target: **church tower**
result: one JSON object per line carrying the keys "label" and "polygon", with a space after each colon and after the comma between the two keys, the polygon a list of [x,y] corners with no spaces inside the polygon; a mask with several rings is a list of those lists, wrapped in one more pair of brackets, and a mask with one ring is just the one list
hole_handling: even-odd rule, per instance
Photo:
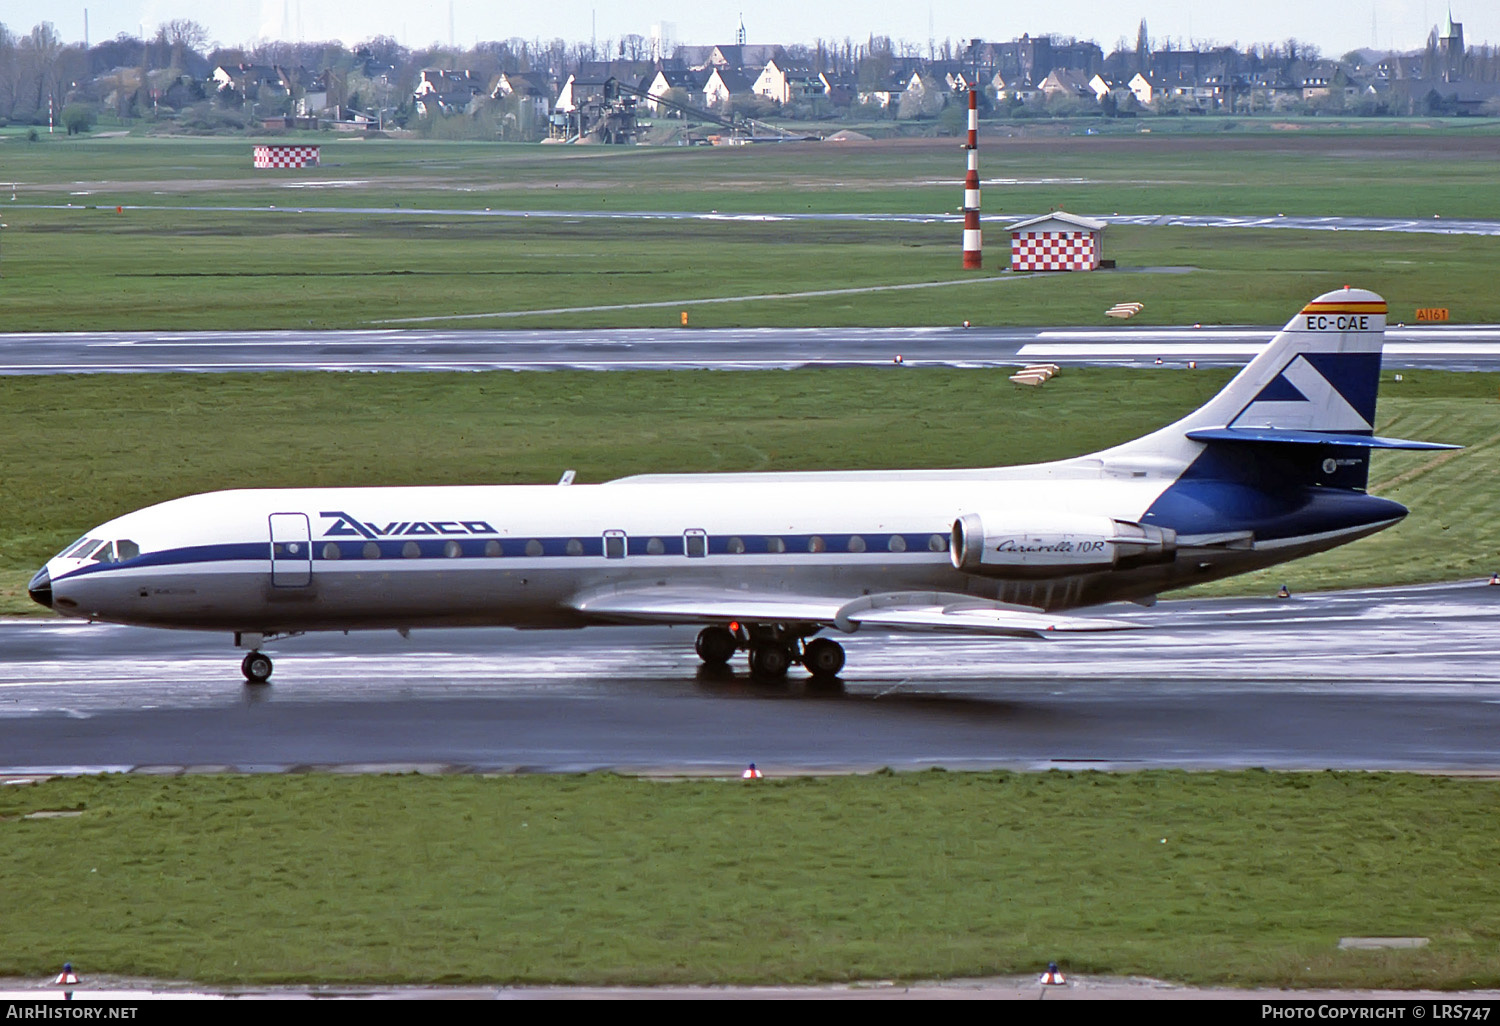
{"label": "church tower", "polygon": [[1463,70],[1465,50],[1462,23],[1454,22],[1450,7],[1438,41],[1439,57],[1443,80],[1447,82],[1460,80],[1463,76]]}

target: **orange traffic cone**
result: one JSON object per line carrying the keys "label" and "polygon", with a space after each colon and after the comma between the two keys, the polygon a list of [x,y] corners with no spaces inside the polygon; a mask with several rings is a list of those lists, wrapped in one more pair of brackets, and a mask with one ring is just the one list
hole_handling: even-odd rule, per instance
{"label": "orange traffic cone", "polygon": [[763,775],[753,762],[742,772],[742,779],[749,780],[755,780],[762,779]]}
{"label": "orange traffic cone", "polygon": [[1050,962],[1047,969],[1041,976],[1039,982],[1042,986],[1057,986],[1066,985],[1066,979],[1064,975],[1060,970],[1056,962]]}
{"label": "orange traffic cone", "polygon": [[74,971],[71,962],[64,964],[62,971],[53,981],[55,985],[74,985],[79,983],[79,978]]}
{"label": "orange traffic cone", "polygon": [[1492,573],[1491,577],[1488,583],[1492,586],[1500,586],[1500,573]]}

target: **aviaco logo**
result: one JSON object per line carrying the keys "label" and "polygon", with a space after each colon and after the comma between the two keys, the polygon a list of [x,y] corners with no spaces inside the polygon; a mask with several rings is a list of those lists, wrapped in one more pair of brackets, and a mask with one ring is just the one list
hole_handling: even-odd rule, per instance
{"label": "aviaco logo", "polygon": [[481,520],[393,521],[383,524],[372,522],[364,522],[345,512],[337,511],[320,512],[321,517],[331,519],[335,522],[324,530],[322,537],[361,537],[372,539],[400,536],[471,535],[490,535],[498,533],[488,522]]}

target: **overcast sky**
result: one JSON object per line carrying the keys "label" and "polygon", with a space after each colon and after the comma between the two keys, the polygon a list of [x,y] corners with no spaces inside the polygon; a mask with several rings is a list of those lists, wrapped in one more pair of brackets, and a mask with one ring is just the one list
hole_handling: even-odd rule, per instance
{"label": "overcast sky", "polygon": [[[82,42],[86,31],[91,44],[123,33],[138,35],[176,17],[199,21],[218,44],[239,46],[263,38],[308,41],[338,39],[349,45],[377,35],[391,35],[412,48],[452,41],[467,48],[477,41],[512,38],[603,42],[628,34],[651,35],[654,24],[666,23],[675,42],[693,44],[733,43],[742,9],[749,43],[810,43],[818,38],[863,40],[872,32],[925,46],[929,38],[1009,40],[1023,33],[1072,35],[1097,41],[1108,53],[1122,36],[1133,43],[1140,18],[1146,18],[1152,38],[1246,44],[1298,38],[1334,56],[1362,46],[1406,50],[1422,47],[1429,30],[1447,15],[1447,0],[1351,0],[1342,4],[1301,0],[1261,0],[1229,6],[1201,0],[1054,0],[1032,7],[1014,3],[893,0],[826,2],[822,0],[761,0],[731,4],[658,0],[548,0],[542,3],[499,3],[492,0],[249,0],[210,5],[193,0],[0,0],[0,22],[19,35],[43,20],[51,21],[67,42]],[[1452,14],[1464,27],[1466,44],[1500,43],[1500,4],[1492,0],[1459,0]]]}

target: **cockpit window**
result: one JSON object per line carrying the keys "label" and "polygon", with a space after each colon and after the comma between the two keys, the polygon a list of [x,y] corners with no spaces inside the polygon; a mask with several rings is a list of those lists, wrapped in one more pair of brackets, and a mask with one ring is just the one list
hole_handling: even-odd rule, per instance
{"label": "cockpit window", "polygon": [[110,563],[137,558],[140,554],[139,545],[132,540],[127,539],[114,541],[85,538],[75,543],[63,551],[62,556],[66,558],[75,558],[104,563]]}
{"label": "cockpit window", "polygon": [[97,546],[99,540],[85,537],[80,539],[64,550],[61,554],[62,557],[67,558],[80,557],[84,551],[92,547]]}

